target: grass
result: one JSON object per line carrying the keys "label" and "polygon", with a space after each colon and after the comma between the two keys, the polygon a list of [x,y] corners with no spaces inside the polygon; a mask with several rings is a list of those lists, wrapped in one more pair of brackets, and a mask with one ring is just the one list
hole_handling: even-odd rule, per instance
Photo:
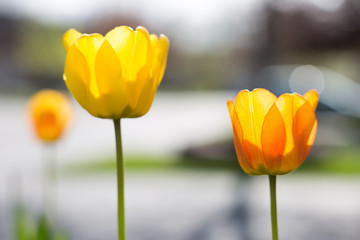
{"label": "grass", "polygon": [[360,149],[357,148],[357,146],[348,146],[344,147],[333,148],[326,150],[322,155],[312,157],[306,160],[306,161],[301,168],[299,168],[298,172],[305,173],[322,173],[327,174],[350,175],[355,175],[360,174]]}
{"label": "grass", "polygon": [[56,225],[51,225],[47,218],[43,214],[36,218],[31,218],[30,214],[26,211],[25,207],[21,204],[16,204],[13,214],[14,214],[13,230],[11,239],[16,240],[69,240],[68,234],[66,231],[58,229]]}
{"label": "grass", "polygon": [[[231,161],[227,160],[211,161],[207,161],[196,159],[184,159],[180,158],[172,159],[164,159],[154,158],[146,156],[135,156],[125,159],[124,165],[126,170],[134,171],[151,170],[202,170],[206,171],[229,170],[234,170],[242,171],[239,165],[235,160]],[[112,172],[116,172],[116,165],[115,158],[111,157],[98,160],[90,160],[86,162],[78,163],[67,166],[64,170],[65,173],[70,174],[91,174]]]}
{"label": "grass", "polygon": [[[360,150],[355,146],[348,146],[344,147],[338,147],[324,150],[317,154],[311,154],[301,167],[296,170],[297,173],[302,174],[326,174],[349,175],[360,175]],[[127,171],[158,170],[187,170],[210,171],[226,170],[227,171],[235,171],[243,173],[235,158],[233,159],[208,160],[202,159],[179,158],[171,159],[155,158],[147,156],[134,156],[125,159],[125,167]],[[116,167],[115,158],[111,157],[106,157],[102,159],[85,161],[67,166],[64,170],[65,173],[70,174],[92,174],[116,172]]]}

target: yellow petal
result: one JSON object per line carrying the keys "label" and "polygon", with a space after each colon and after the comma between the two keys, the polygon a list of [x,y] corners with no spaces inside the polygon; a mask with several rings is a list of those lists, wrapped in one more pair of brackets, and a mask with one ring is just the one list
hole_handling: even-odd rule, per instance
{"label": "yellow petal", "polygon": [[318,104],[319,96],[318,92],[315,90],[311,90],[309,91],[302,96],[308,101],[310,105],[313,109],[315,111]]}
{"label": "yellow petal", "polygon": [[149,34],[147,30],[143,27],[137,27],[135,33],[135,41],[134,52],[132,57],[133,58],[129,60],[132,62],[132,77],[129,81],[139,81],[139,79],[146,79],[149,73],[150,67],[152,63],[151,54],[151,44]]}
{"label": "yellow petal", "polygon": [[97,84],[95,77],[94,69],[95,67],[95,59],[97,52],[102,45],[105,40],[105,38],[99,34],[92,34],[88,35],[83,35],[79,38],[76,41],[73,45],[79,49],[84,56],[88,64],[90,72],[90,78],[89,78],[87,83],[91,93],[95,99],[100,97],[100,93]]}
{"label": "yellow petal", "polygon": [[101,95],[106,94],[113,93],[111,94],[116,94],[120,83],[122,82],[120,62],[115,52],[110,44],[105,40],[97,52],[95,62],[95,77],[98,88]]}
{"label": "yellow petal", "polygon": [[262,129],[261,142],[262,140],[262,146],[265,162],[269,171],[268,174],[282,174],[278,171],[281,164],[286,143],[286,133],[285,124],[281,114],[275,102],[265,117]]}
{"label": "yellow petal", "polygon": [[[134,108],[129,108],[125,114],[128,117],[138,117],[142,116],[148,112],[151,106],[156,93],[157,88],[157,84],[151,73],[150,72],[150,77],[148,77],[143,86],[141,91],[137,102],[134,106]],[[156,35],[151,33],[150,38],[151,46],[151,50],[154,55],[157,49],[158,43],[158,39]]]}
{"label": "yellow petal", "polygon": [[122,77],[121,71],[120,62],[116,53],[112,47],[106,39],[98,50],[95,61],[95,74],[96,84],[99,91],[100,96],[99,100],[103,101],[101,113],[104,115],[100,117],[112,118],[115,119],[120,118],[123,111],[127,102],[127,95],[126,86]]}
{"label": "yellow petal", "polygon": [[129,107],[125,113],[124,111],[124,117],[127,116],[125,117],[133,118],[142,116],[148,112],[151,106],[155,96],[157,88],[154,84],[153,82],[148,80],[143,87],[142,91],[141,91],[137,102],[133,108]]}
{"label": "yellow petal", "polygon": [[151,53],[151,46],[150,39],[148,33],[146,29],[142,27],[138,27],[135,32],[135,44],[134,51],[129,63],[130,77],[127,81],[128,97],[128,104],[131,109],[135,109],[141,95],[140,94],[146,84],[146,81],[150,80],[150,71],[152,63]]}
{"label": "yellow petal", "polygon": [[235,102],[235,106],[236,112],[242,127],[243,133],[243,147],[247,155],[253,163],[254,167],[258,169],[262,167],[264,160],[262,152],[261,135],[262,128],[264,119],[270,108],[277,99],[275,95],[268,91],[264,89],[256,89],[250,93],[248,90],[244,90],[240,91],[236,98]]}
{"label": "yellow petal", "polygon": [[[159,41],[156,42],[156,47],[154,53],[154,57],[152,69],[152,76],[157,85],[159,85],[163,77],[165,71],[167,60],[169,46],[169,42],[166,36],[164,35],[160,35]],[[152,44],[155,45],[153,42],[152,40]]]}
{"label": "yellow petal", "polygon": [[134,108],[128,111],[133,113],[128,117],[138,117],[143,115],[147,113],[151,106],[156,93],[157,88],[160,82],[165,70],[167,53],[169,45],[167,38],[163,35],[161,36],[159,42],[155,34],[150,35],[151,45],[154,57],[152,68],[150,75],[145,81],[142,87],[139,83],[140,88],[139,97],[136,104],[132,104],[133,107]]}
{"label": "yellow petal", "polygon": [[63,43],[66,53],[69,50],[72,45],[76,40],[79,36],[80,38],[81,33],[76,30],[72,28],[71,28],[64,34],[63,39]]}
{"label": "yellow petal", "polygon": [[149,35],[152,48],[152,49],[154,52],[157,47],[158,39],[158,38],[156,34],[151,34]]}
{"label": "yellow petal", "polygon": [[240,165],[243,170],[248,174],[254,175],[258,174],[251,161],[248,157],[244,151],[242,146],[243,134],[241,126],[238,117],[236,113],[234,104],[232,99],[231,99],[227,101],[227,104],[232,124],[233,133],[234,139],[234,143],[237,156]]}
{"label": "yellow petal", "polygon": [[112,46],[117,54],[121,64],[121,66],[125,80],[130,79],[130,71],[129,66],[134,51],[135,39],[135,35],[134,31],[130,28],[126,26],[121,26],[113,29],[106,34],[105,37],[109,42]]}
{"label": "yellow petal", "polygon": [[76,40],[73,45],[75,45],[82,53],[88,62],[89,66],[93,67],[94,66],[96,53],[103,43],[105,39],[102,35],[98,34],[92,34],[88,35],[83,35],[76,39]]}
{"label": "yellow petal", "polygon": [[66,57],[63,78],[69,90],[74,97],[79,103],[82,107],[89,111],[89,108],[91,108],[91,104],[89,104],[88,100],[88,96],[90,93],[88,88],[90,77],[90,70],[87,62],[84,56],[80,50],[76,46],[72,46],[69,50]]}

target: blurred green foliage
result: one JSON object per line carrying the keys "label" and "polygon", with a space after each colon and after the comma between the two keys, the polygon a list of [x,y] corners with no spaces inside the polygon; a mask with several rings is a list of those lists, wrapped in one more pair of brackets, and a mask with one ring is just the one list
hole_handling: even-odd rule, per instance
{"label": "blurred green foliage", "polygon": [[315,156],[308,159],[305,162],[296,172],[303,173],[318,173],[327,174],[350,175],[360,175],[360,149],[356,146],[343,146],[339,147],[327,148],[327,151],[319,156]]}
{"label": "blurred green foliage", "polygon": [[69,240],[68,234],[64,231],[58,230],[54,225],[53,227],[43,213],[39,218],[35,220],[30,217],[23,206],[21,204],[17,204],[15,208],[14,217],[13,240]]}
{"label": "blurred green foliage", "polygon": [[[326,148],[326,151],[321,151],[321,154],[310,154],[302,166],[301,166],[296,170],[295,174],[323,174],[346,175],[360,175],[360,151],[355,144],[354,146],[343,146],[330,148]],[[169,159],[155,158],[147,156],[134,156],[125,159],[124,165],[126,170],[185,170],[208,171],[235,171],[244,174],[238,163],[236,158],[231,159],[227,158],[214,160],[199,159],[193,158],[179,158]],[[114,157],[105,157],[102,159],[97,159],[85,161],[81,161],[81,163],[72,164],[67,166],[62,170],[65,174],[74,175],[105,173],[116,172],[116,163]]]}
{"label": "blurred green foliage", "polygon": [[[242,171],[239,165],[235,159],[233,161],[226,159],[218,161],[206,161],[198,159],[190,159],[176,158],[172,159],[154,158],[146,156],[135,156],[125,159],[124,165],[126,170],[193,170],[202,171],[231,170]],[[106,157],[99,160],[93,160],[85,161],[67,166],[63,169],[63,173],[71,175],[105,173],[111,172],[116,173],[116,163],[115,158],[111,157]]]}
{"label": "blurred green foliage", "polygon": [[30,78],[37,78],[41,79],[56,76],[61,80],[65,56],[65,50],[63,49],[62,38],[65,29],[55,26],[44,26],[37,22],[30,20],[22,20],[17,26],[17,35],[18,33],[17,42],[17,46],[14,53],[15,58],[24,76],[30,76]]}

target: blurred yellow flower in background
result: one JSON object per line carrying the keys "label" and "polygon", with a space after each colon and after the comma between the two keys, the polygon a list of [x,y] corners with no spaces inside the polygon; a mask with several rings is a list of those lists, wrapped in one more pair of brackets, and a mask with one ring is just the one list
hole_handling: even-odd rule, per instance
{"label": "blurred yellow flower in background", "polygon": [[143,27],[137,27],[135,31],[126,26],[121,26],[113,29],[104,36],[96,33],[92,34],[82,34],[73,29],[68,30],[64,35],[63,40],[64,47],[67,53],[63,77],[66,84],[69,90],[82,107],[95,117],[115,119],[137,117],[139,117],[147,113],[151,106],[157,89],[163,77],[166,65],[169,45],[169,41],[165,35],[160,35],[159,39],[155,34],[149,35],[148,31]]}
{"label": "blurred yellow flower in background", "polygon": [[72,109],[69,101],[67,97],[62,93],[58,91],[46,89],[39,91],[30,98],[28,107],[31,119],[36,133],[39,138],[40,139],[45,142],[53,142],[60,138],[68,125],[71,118],[72,113]]}
{"label": "blurred yellow flower in background", "polygon": [[319,96],[315,90],[310,90],[302,96],[296,93],[290,94],[284,94],[277,98],[274,94],[264,89],[256,89],[253,91],[243,90],[239,92],[235,100],[235,105],[231,98],[227,103],[233,128],[234,141],[239,163],[245,172],[252,175],[277,175],[289,173],[299,167],[305,160],[314,142],[317,128],[317,120],[315,114]]}

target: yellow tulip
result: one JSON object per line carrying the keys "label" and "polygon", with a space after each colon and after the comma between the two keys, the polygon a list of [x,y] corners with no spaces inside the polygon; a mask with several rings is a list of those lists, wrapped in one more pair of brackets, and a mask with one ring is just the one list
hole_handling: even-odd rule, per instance
{"label": "yellow tulip", "polygon": [[31,119],[36,133],[39,138],[40,139],[45,142],[53,142],[61,137],[71,118],[71,106],[67,98],[63,93],[53,90],[44,89],[40,91],[31,97],[29,101],[29,110]]}
{"label": "yellow tulip", "polygon": [[237,154],[238,160],[243,170],[247,173],[253,175],[277,175],[289,173],[299,167],[305,160],[314,142],[317,128],[317,120],[315,115],[315,111],[318,101],[319,95],[315,90],[311,90],[302,96],[296,93],[290,94],[283,94],[278,98],[266,89],[256,89],[253,91],[243,90],[239,92],[235,100],[235,105],[231,98],[227,103],[232,123],[235,147]]}
{"label": "yellow tulip", "polygon": [[148,31],[143,27],[137,27],[135,31],[126,26],[121,26],[113,29],[104,36],[96,33],[92,34],[82,34],[73,29],[68,30],[64,35],[63,40],[64,47],[67,53],[63,77],[66,84],[69,90],[82,107],[95,117],[115,119],[137,117],[139,117],[147,113],[151,106],[157,89],[162,79],[165,69],[169,45],[169,41],[165,35],[160,35],[159,39],[155,34],[149,35]]}

